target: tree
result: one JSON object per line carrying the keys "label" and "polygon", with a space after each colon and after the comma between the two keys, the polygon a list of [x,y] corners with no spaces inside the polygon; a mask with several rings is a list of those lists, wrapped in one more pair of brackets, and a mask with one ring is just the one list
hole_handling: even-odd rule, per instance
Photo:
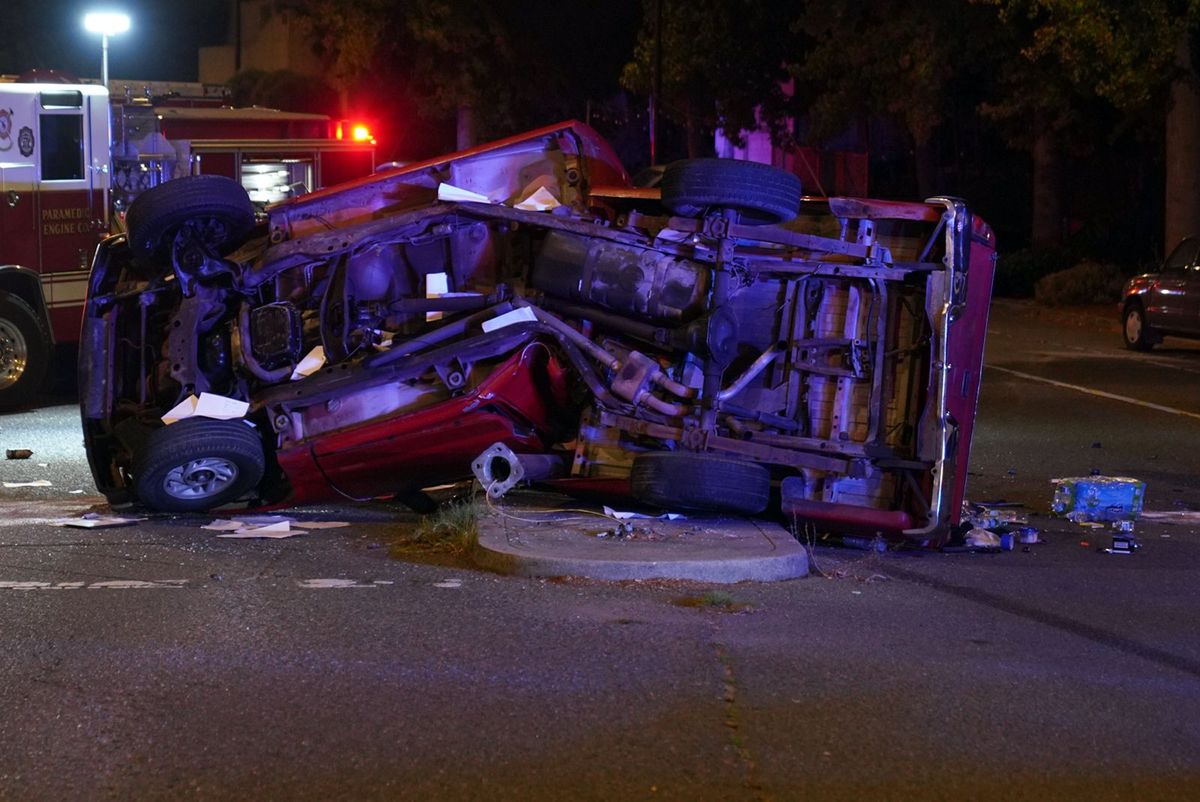
{"label": "tree", "polygon": [[[661,46],[661,96],[658,100],[665,117],[685,127],[688,157],[701,156],[709,147],[705,142],[715,129],[723,129],[732,139],[764,122],[779,141],[787,140],[786,120],[791,110],[791,98],[783,89],[788,76],[785,64],[795,42],[788,24],[793,3],[746,0],[643,0],[643,18],[632,60],[623,68],[621,82],[629,90],[643,94],[654,93]],[[656,29],[660,15],[663,23],[661,32]]]}
{"label": "tree", "polygon": [[289,70],[268,71],[249,68],[238,73],[228,82],[234,106],[261,106],[298,112],[319,113],[328,113],[335,108],[339,100],[337,91],[310,76],[306,76]]}
{"label": "tree", "polygon": [[897,122],[908,135],[913,153],[918,193],[925,198],[941,191],[934,137],[947,118],[947,110],[956,108],[955,94],[976,91],[996,55],[994,12],[970,5],[964,0],[930,0],[921,4],[900,0],[829,0],[819,4],[808,4],[792,25],[807,38],[791,68],[797,80],[797,99],[805,109],[812,136],[818,140],[838,135],[857,121],[886,116]]}
{"label": "tree", "polygon": [[1025,63],[1051,62],[1074,88],[1107,100],[1127,115],[1155,120],[1164,130],[1166,178],[1165,245],[1168,249],[1183,236],[1200,232],[1200,79],[1197,72],[1195,40],[1200,24],[1200,0],[1145,0],[1135,5],[1119,0],[987,0],[1001,7],[1005,20],[1024,20],[1031,28],[1029,43],[1020,51]]}
{"label": "tree", "polygon": [[403,76],[403,90],[415,95],[416,105],[424,116],[456,115],[458,148],[469,147],[476,142],[480,130],[504,129],[513,116],[512,108],[522,76],[537,75],[537,70],[519,70],[510,32],[516,20],[505,17],[501,10],[515,11],[511,4],[502,4],[502,8],[472,0],[278,0],[272,8],[295,19],[312,38],[315,52],[326,63],[330,79],[344,98],[365,81],[382,76]]}

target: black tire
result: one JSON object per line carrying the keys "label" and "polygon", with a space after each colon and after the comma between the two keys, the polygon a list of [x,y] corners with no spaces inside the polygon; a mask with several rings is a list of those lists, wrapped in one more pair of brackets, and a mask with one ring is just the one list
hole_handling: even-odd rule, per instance
{"label": "black tire", "polygon": [[155,430],[140,448],[134,465],[135,487],[139,500],[148,507],[167,512],[193,512],[207,510],[235,500],[259,484],[265,472],[265,458],[262,441],[257,432],[243,421],[191,418]]}
{"label": "black tire", "polygon": [[733,209],[739,213],[740,222],[755,225],[784,223],[793,219],[798,215],[802,193],[801,182],[797,176],[769,166],[753,162],[728,159],[694,159],[675,162],[666,166],[661,183],[662,204],[675,214],[687,217],[701,217],[710,209]]}
{"label": "black tire", "polygon": [[637,455],[634,460],[630,478],[633,497],[645,503],[667,509],[731,512],[743,514],[759,514],[767,508],[770,492],[770,474],[764,466],[746,461],[687,452],[654,452]]}
{"label": "black tire", "polygon": [[209,246],[223,255],[233,251],[246,241],[255,224],[254,208],[245,189],[233,179],[214,175],[199,175],[170,180],[141,193],[130,206],[126,219],[129,243],[136,257],[146,262],[164,258],[178,228],[187,221],[201,219],[205,220]]}
{"label": "black tire", "polygon": [[51,360],[52,340],[44,317],[40,315],[21,297],[0,291],[0,410],[12,409],[28,403],[39,394],[43,388]]}
{"label": "black tire", "polygon": [[1149,351],[1158,340],[1152,331],[1146,324],[1144,310],[1140,303],[1134,302],[1126,306],[1122,319],[1122,336],[1126,347],[1131,350],[1138,351]]}

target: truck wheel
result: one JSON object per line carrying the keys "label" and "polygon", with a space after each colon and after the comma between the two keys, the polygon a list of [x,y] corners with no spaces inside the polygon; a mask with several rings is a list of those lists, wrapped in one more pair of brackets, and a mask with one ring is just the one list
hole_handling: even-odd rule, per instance
{"label": "truck wheel", "polygon": [[693,159],[674,162],[666,166],[661,183],[662,204],[676,215],[698,218],[711,209],[732,209],[738,212],[741,223],[755,225],[784,223],[793,219],[798,215],[802,193],[801,182],[797,176],[764,164],[730,159]]}
{"label": "truck wheel", "polygon": [[240,420],[220,420],[192,418],[155,430],[140,448],[134,467],[136,495],[146,506],[166,512],[191,512],[207,510],[235,500],[259,484],[264,475],[265,459],[262,442],[257,432]]}
{"label": "truck wheel", "polygon": [[28,303],[18,296],[0,291],[0,409],[11,409],[29,402],[41,389],[47,374],[51,357],[51,337],[44,320]]}
{"label": "truck wheel", "polygon": [[764,466],[746,461],[687,452],[653,452],[638,455],[634,460],[630,476],[632,495],[638,500],[661,508],[758,514],[767,508],[770,491],[770,474]]}
{"label": "truck wheel", "polygon": [[254,208],[245,189],[235,181],[224,176],[200,175],[170,180],[141,193],[130,206],[126,219],[129,242],[135,255],[144,260],[152,261],[165,258],[176,233],[183,224],[190,222],[201,232],[207,245],[222,255],[229,253],[245,242],[255,224]]}

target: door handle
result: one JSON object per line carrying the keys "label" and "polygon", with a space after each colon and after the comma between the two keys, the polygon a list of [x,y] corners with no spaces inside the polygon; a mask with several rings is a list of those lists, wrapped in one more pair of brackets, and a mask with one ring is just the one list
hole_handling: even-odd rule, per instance
{"label": "door handle", "polygon": [[20,195],[14,190],[9,190],[6,195],[8,206],[14,207],[20,202]]}

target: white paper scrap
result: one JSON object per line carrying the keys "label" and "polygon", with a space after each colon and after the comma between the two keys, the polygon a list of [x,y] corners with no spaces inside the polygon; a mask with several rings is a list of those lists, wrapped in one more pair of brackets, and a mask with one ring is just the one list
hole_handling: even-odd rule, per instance
{"label": "white paper scrap", "polygon": [[520,307],[482,322],[481,327],[484,332],[489,332],[519,323],[526,322],[534,322],[537,320],[536,315],[533,310],[527,307]]}
{"label": "white paper scrap", "polygon": [[242,521],[222,519],[217,519],[206,525],[200,527],[201,529],[213,531],[233,531],[244,528],[245,524]]}
{"label": "white paper scrap", "polygon": [[201,393],[199,398],[192,394],[162,416],[163,423],[168,425],[190,417],[203,417],[222,420],[230,420],[244,417],[249,408],[248,402],[243,401],[211,393]]}
{"label": "white paper scrap", "polygon": [[540,211],[549,211],[562,205],[552,192],[543,185],[526,198],[513,207],[521,210]]}
{"label": "white paper scrap", "polygon": [[[426,286],[426,298],[429,299],[439,298],[449,292],[449,282],[447,272],[438,272],[436,273],[430,273],[425,276]],[[442,319],[443,313],[439,311],[430,311],[426,313],[426,321],[429,322]]]}
{"label": "white paper scrap", "polygon": [[1200,523],[1200,511],[1184,510],[1160,511],[1144,511],[1138,516],[1143,519],[1157,521],[1170,524],[1174,523],[1178,524],[1187,523],[1193,524]]}
{"label": "white paper scrap", "polygon": [[323,346],[319,345],[313,348],[295,367],[291,376],[291,380],[295,381],[311,375],[320,369],[325,364],[326,360],[325,352]]}
{"label": "white paper scrap", "polygon": [[143,517],[131,518],[116,516],[108,516],[93,514],[88,514],[80,518],[73,518],[57,519],[51,522],[52,525],[65,527],[89,529],[104,528],[127,526],[147,519]]}
{"label": "white paper scrap", "polygon": [[263,526],[247,527],[217,535],[218,538],[237,538],[241,539],[258,538],[268,538],[272,539],[285,538],[303,534],[303,530],[292,530],[288,521],[283,521]]}
{"label": "white paper scrap", "polygon": [[261,526],[285,521],[295,523],[295,518],[279,514],[255,514],[239,516],[236,520],[246,525],[250,525]]}
{"label": "white paper scrap", "polygon": [[618,520],[641,519],[651,519],[671,521],[687,518],[684,514],[667,512],[658,516],[654,516],[630,511],[619,511],[604,505],[603,510],[605,514]]}
{"label": "white paper scrap", "polygon": [[487,196],[480,193],[462,188],[446,183],[440,183],[437,192],[437,199],[443,201],[492,203],[491,199]]}
{"label": "white paper scrap", "polygon": [[23,482],[3,482],[3,487],[8,488],[35,487],[48,487],[53,485],[49,480],[33,480],[35,481]]}

